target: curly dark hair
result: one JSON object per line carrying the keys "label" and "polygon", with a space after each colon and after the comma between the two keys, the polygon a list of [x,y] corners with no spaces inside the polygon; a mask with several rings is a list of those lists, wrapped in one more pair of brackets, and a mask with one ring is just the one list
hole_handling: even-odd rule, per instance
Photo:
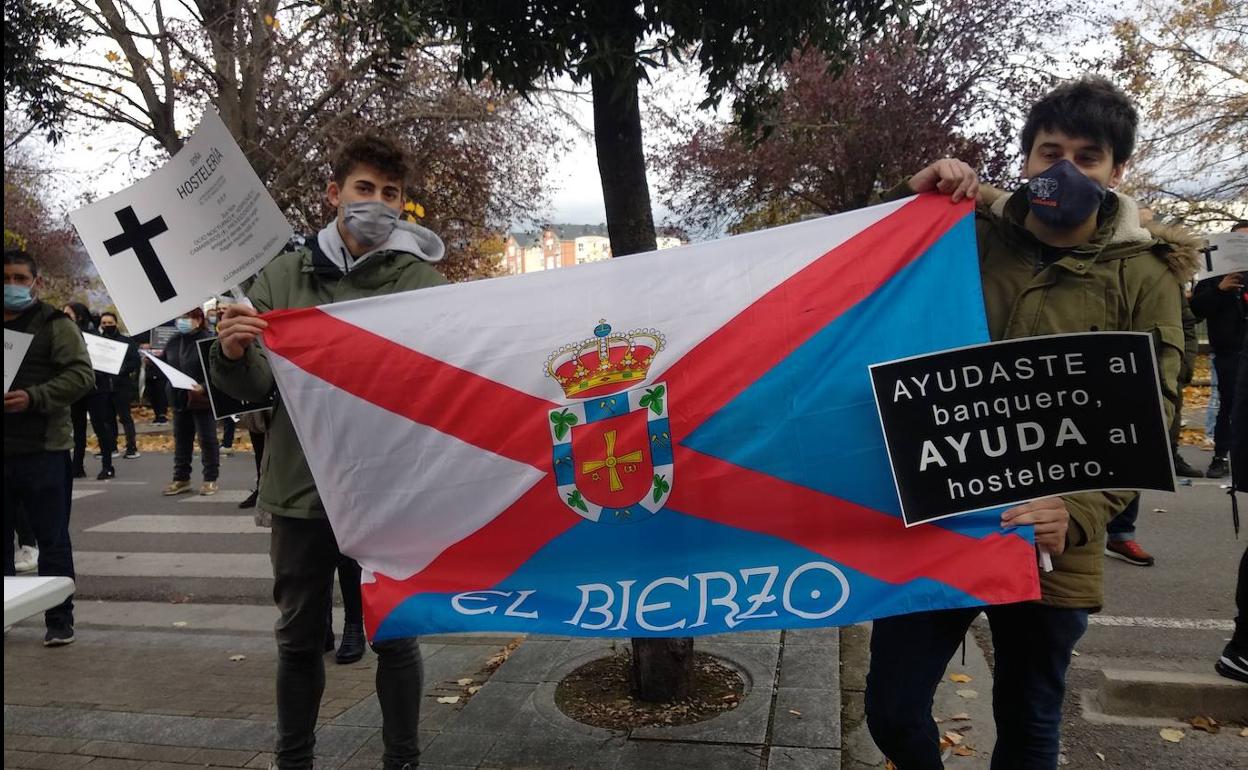
{"label": "curly dark hair", "polygon": [[341,185],[358,165],[366,165],[374,168],[381,172],[388,178],[397,180],[405,187],[409,181],[412,173],[410,155],[396,140],[383,135],[366,133],[348,140],[336,151],[332,164],[332,176],[334,181]]}
{"label": "curly dark hair", "polygon": [[1072,137],[1087,138],[1112,149],[1114,165],[1119,165],[1127,161],[1134,152],[1139,115],[1126,94],[1107,79],[1099,76],[1087,76],[1058,87],[1034,104],[1029,113],[1021,135],[1023,156],[1029,156],[1039,129],[1060,131]]}

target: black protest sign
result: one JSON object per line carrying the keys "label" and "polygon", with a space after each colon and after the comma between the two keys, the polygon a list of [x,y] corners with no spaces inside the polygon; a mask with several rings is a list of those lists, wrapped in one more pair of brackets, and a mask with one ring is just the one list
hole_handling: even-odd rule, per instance
{"label": "black protest sign", "polygon": [[209,362],[210,358],[209,351],[216,338],[211,337],[198,340],[196,344],[198,352],[204,371],[207,376],[205,385],[210,402],[214,418],[218,420],[272,408],[274,404],[274,395],[276,391],[271,391],[269,397],[262,402],[251,402],[238,400],[227,394],[214,384],[210,375]]}
{"label": "black protest sign", "polygon": [[871,376],[904,519],[908,526],[959,514],[1072,492],[1113,489],[1174,490],[1172,458],[1151,334],[1107,332],[1033,337],[964,348],[873,365]]}

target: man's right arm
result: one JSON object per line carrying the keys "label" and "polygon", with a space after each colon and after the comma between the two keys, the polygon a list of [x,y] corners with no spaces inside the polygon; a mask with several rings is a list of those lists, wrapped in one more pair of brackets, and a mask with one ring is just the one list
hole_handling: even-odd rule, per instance
{"label": "man's right arm", "polygon": [[84,339],[72,322],[65,318],[54,318],[48,321],[47,331],[51,336],[51,362],[56,374],[47,381],[25,388],[29,396],[31,410],[45,413],[68,406],[89,393],[94,387],[95,377]]}
{"label": "man's right arm", "polygon": [[1234,278],[1237,274],[1231,274],[1226,276],[1216,276],[1199,281],[1195,287],[1190,302],[1191,311],[1199,318],[1206,320],[1215,315],[1223,302],[1233,301],[1234,297],[1235,286],[1242,290],[1242,278]]}
{"label": "man's right arm", "polygon": [[252,332],[262,330],[264,323],[257,315],[272,309],[272,298],[263,271],[246,292],[254,309],[241,304],[231,305],[226,308],[218,327],[219,336],[210,349],[208,375],[213,383],[227,394],[239,400],[256,402],[266,400],[275,383],[267,355],[260,347]]}

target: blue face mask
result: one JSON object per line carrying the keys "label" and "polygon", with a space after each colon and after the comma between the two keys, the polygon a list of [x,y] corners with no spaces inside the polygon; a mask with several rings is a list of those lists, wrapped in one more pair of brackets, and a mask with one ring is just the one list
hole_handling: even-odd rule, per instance
{"label": "blue face mask", "polygon": [[1039,221],[1057,230],[1070,230],[1080,225],[1096,212],[1107,194],[1107,190],[1099,184],[1082,173],[1071,161],[1063,159],[1030,179],[1026,188],[1031,211]]}
{"label": "blue face mask", "polygon": [[4,284],[4,306],[6,310],[15,312],[24,310],[30,306],[34,301],[32,294],[32,290],[30,286],[10,284]]}
{"label": "blue face mask", "polygon": [[174,322],[179,333],[184,334],[189,334],[193,332],[195,327],[192,321],[187,318],[179,318]]}

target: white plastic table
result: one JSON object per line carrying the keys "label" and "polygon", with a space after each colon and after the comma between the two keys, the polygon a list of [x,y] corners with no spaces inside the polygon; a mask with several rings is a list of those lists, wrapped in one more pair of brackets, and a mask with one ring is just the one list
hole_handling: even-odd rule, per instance
{"label": "white plastic table", "polygon": [[4,615],[3,626],[7,628],[21,621],[57,606],[75,591],[74,581],[67,577],[5,577],[4,579]]}

